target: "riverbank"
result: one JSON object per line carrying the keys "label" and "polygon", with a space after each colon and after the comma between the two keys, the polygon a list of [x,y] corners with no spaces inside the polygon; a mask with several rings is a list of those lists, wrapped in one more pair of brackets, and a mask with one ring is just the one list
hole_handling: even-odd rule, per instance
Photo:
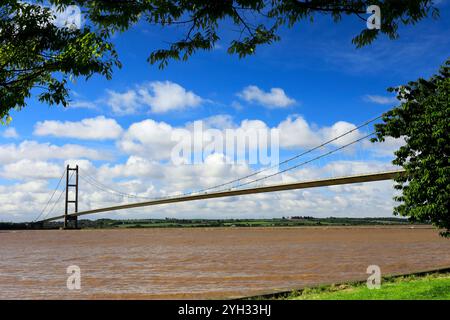
{"label": "riverbank", "polygon": [[443,269],[434,271],[417,273],[406,275],[383,277],[380,288],[378,289],[368,289],[366,282],[351,282],[306,288],[299,290],[293,290],[292,292],[278,293],[249,298],[254,300],[264,299],[287,300],[450,300],[450,267]]}

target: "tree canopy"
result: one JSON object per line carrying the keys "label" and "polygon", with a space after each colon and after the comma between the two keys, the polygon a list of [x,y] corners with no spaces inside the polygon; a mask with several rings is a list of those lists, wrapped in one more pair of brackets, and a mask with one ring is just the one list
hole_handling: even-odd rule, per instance
{"label": "tree canopy", "polygon": [[373,141],[384,141],[386,137],[400,138],[404,136],[406,144],[394,153],[396,157],[393,163],[403,167],[407,173],[396,178],[396,189],[401,190],[401,195],[394,198],[401,203],[394,209],[394,213],[403,216],[408,216],[411,221],[430,222],[442,230],[441,235],[450,237],[450,167],[449,163],[450,147],[450,60],[447,60],[438,73],[428,80],[420,79],[390,90],[396,92],[401,104],[383,116],[384,123],[376,125],[377,136]]}
{"label": "tree canopy", "polygon": [[167,65],[170,59],[187,59],[198,50],[212,50],[219,40],[221,27],[226,23],[235,25],[239,30],[228,46],[228,52],[242,57],[255,53],[258,46],[272,43],[280,39],[279,30],[282,26],[293,27],[302,20],[312,20],[316,14],[330,15],[336,23],[348,15],[364,19],[368,5],[378,5],[381,9],[381,29],[367,29],[364,23],[361,32],[354,37],[353,42],[358,48],[371,43],[382,33],[393,39],[397,38],[399,24],[413,24],[431,15],[436,17],[438,13],[431,0],[403,0],[391,1],[369,0],[233,0],[85,0],[45,0],[60,10],[70,5],[78,5],[87,21],[81,29],[58,27],[52,22],[54,15],[49,8],[42,6],[43,0],[37,0],[32,3],[15,0],[3,0],[0,9],[0,120],[8,120],[11,108],[24,108],[32,90],[37,90],[39,99],[50,104],[68,105],[68,80],[78,77],[90,77],[96,73],[111,78],[114,66],[120,67],[120,61],[110,39],[113,33],[127,30],[139,21],[166,27],[175,25],[184,27],[179,39],[165,48],[158,49],[150,53],[148,61],[163,67]]}
{"label": "tree canopy", "polygon": [[8,117],[10,108],[20,108],[24,107],[32,89],[40,90],[39,99],[50,104],[58,104],[67,105],[68,90],[67,83],[70,78],[81,76],[89,77],[97,73],[110,78],[112,74],[112,66],[120,64],[111,43],[104,37],[94,32],[88,27],[82,29],[60,28],[52,23],[53,13],[47,8],[16,1],[8,1],[0,7],[0,119],[4,120]]}

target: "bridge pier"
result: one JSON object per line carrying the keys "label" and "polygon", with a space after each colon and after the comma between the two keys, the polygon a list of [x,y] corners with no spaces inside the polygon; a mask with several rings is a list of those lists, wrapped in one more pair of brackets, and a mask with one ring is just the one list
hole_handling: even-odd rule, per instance
{"label": "bridge pier", "polygon": [[78,226],[78,217],[76,216],[72,216],[68,215],[69,216],[65,217],[63,230],[76,230],[80,229]]}

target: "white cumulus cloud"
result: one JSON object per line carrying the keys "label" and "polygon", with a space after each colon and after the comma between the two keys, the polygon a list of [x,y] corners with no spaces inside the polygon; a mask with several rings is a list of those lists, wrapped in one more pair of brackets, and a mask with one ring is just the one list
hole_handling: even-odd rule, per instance
{"label": "white cumulus cloud", "polygon": [[151,119],[149,119],[135,123],[131,125],[118,143],[118,147],[129,154],[144,155],[150,159],[160,160],[169,158],[172,148],[175,146],[176,142],[171,140],[172,135],[177,129],[164,122],[157,122]]}
{"label": "white cumulus cloud", "polygon": [[[274,127],[270,127],[264,122],[260,120],[243,119],[240,123],[235,123],[231,117],[227,115],[218,115],[218,116],[202,119],[202,125],[204,132],[202,137],[193,137],[193,143],[200,146],[206,141],[210,141],[212,137],[209,137],[207,129],[212,128],[216,128],[225,140],[227,130],[235,132],[235,134],[242,135],[250,131],[265,130],[268,134],[270,130],[277,130],[279,134],[279,147],[287,149],[303,149],[317,146],[327,141],[342,135],[351,130],[355,130],[329,144],[333,147],[339,147],[349,143],[363,136],[362,132],[356,129],[356,125],[345,121],[339,121],[329,126],[319,126],[309,123],[302,117],[298,115],[289,116]],[[175,127],[165,122],[158,122],[152,119],[148,119],[143,121],[134,123],[130,126],[117,142],[117,144],[122,151],[131,155],[136,155],[153,160],[170,160],[172,150],[177,143],[176,137],[194,133],[194,125],[191,121],[183,126]],[[365,146],[371,148],[370,144]]]}
{"label": "white cumulus cloud", "polygon": [[188,91],[178,84],[168,81],[162,82],[156,81],[158,82],[151,82],[140,87],[138,91],[142,98],[144,103],[150,106],[152,113],[162,113],[177,110],[181,110],[190,107],[196,107],[204,100],[191,91]]}
{"label": "white cumulus cloud", "polygon": [[146,109],[153,113],[163,113],[182,110],[188,108],[199,106],[204,100],[193,92],[188,90],[176,83],[168,81],[156,81],[152,82],[148,82],[122,93],[111,90],[107,90],[108,96],[106,102],[116,114],[133,114]]}
{"label": "white cumulus cloud", "polygon": [[[351,130],[357,129],[354,124],[343,121],[339,121],[330,126],[319,127],[311,125],[303,117],[296,115],[298,116],[290,116],[279,124],[278,127],[280,134],[280,146],[284,148],[307,148],[314,147],[334,138],[338,137]],[[356,130],[331,143],[331,145],[337,146],[341,146],[357,139],[362,136],[360,130]]]}
{"label": "white cumulus cloud", "polygon": [[125,92],[121,93],[111,90],[107,90],[108,97],[106,102],[108,106],[110,106],[113,112],[120,115],[132,114],[138,111],[140,106],[140,102],[139,98],[137,94],[134,90],[129,90]]}
{"label": "white cumulus cloud", "polygon": [[11,163],[3,166],[2,171],[0,171],[0,175],[4,178],[11,179],[44,179],[59,178],[63,170],[62,166],[44,161],[37,161],[26,159],[24,159],[17,162]]}
{"label": "white cumulus cloud", "polygon": [[287,96],[283,89],[279,88],[271,88],[269,92],[265,92],[256,86],[252,85],[245,87],[242,91],[238,93],[238,97],[248,102],[254,102],[262,105],[269,108],[284,108],[295,104],[295,100]]}
{"label": "white cumulus cloud", "polygon": [[19,135],[16,130],[15,128],[11,127],[6,129],[5,129],[1,135],[5,138],[12,138],[14,139],[19,137]]}
{"label": "white cumulus cloud", "polygon": [[26,140],[18,144],[8,144],[0,145],[0,164],[6,164],[16,162],[24,159],[35,160],[64,159],[76,157],[85,158],[95,160],[106,160],[112,158],[107,153],[75,144],[67,144],[59,146],[48,143],[40,143],[33,141]]}
{"label": "white cumulus cloud", "polygon": [[78,121],[57,121],[49,120],[36,123],[34,130],[34,134],[40,136],[54,136],[60,138],[71,138],[87,140],[99,140],[116,139],[122,134],[122,127],[113,119],[108,119],[103,116],[99,116],[95,118],[89,118]]}

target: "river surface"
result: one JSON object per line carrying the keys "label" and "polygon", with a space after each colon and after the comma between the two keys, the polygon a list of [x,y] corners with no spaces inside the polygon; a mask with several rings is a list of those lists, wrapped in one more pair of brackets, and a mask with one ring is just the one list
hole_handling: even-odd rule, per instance
{"label": "river surface", "polygon": [[[348,280],[362,280],[367,278],[366,270],[369,265],[378,265],[383,275],[412,272],[450,266],[450,240],[440,238],[436,230],[426,227],[301,227],[297,228],[218,228],[162,229],[90,230],[61,231],[57,230],[13,231],[0,231],[0,299],[203,299],[232,298],[284,290],[319,284],[342,282]],[[67,288],[67,267],[77,265],[81,271],[81,290],[71,290]]]}

